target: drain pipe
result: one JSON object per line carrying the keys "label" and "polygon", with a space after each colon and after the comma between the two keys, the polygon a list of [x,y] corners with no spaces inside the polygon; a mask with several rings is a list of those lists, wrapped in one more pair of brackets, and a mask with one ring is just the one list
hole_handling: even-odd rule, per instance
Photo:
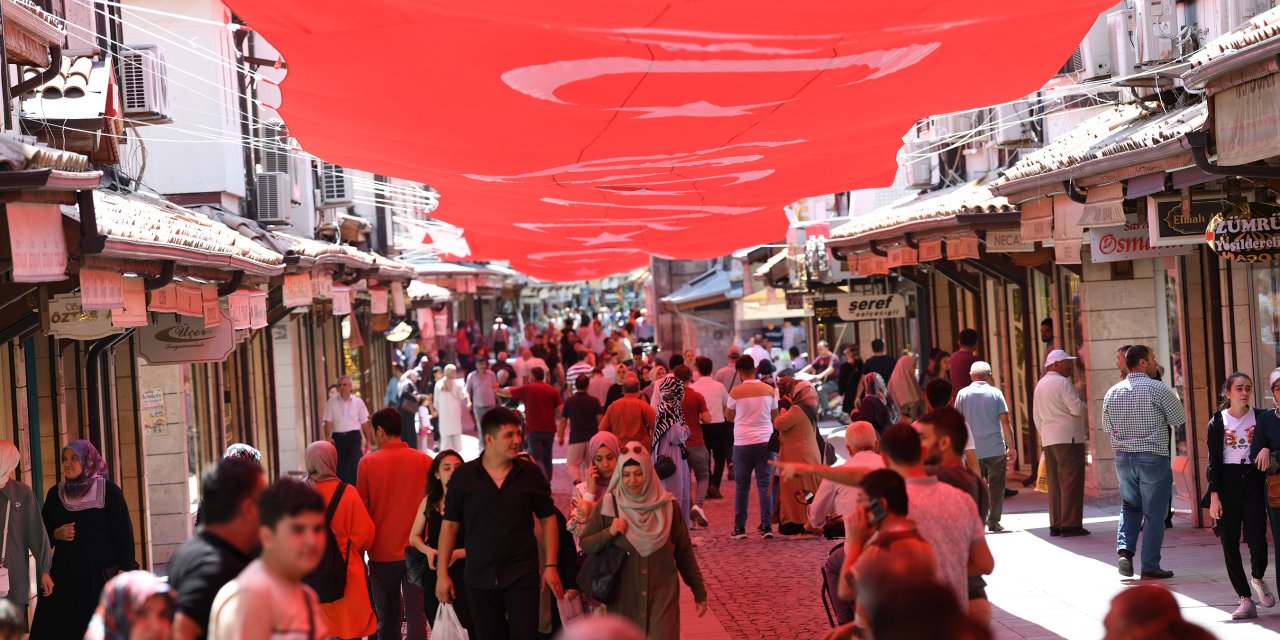
{"label": "drain pipe", "polygon": [[110,388],[109,381],[104,384],[104,375],[105,361],[103,357],[115,346],[129,337],[130,331],[105,337],[95,341],[89,349],[87,356],[85,385],[88,404],[87,411],[89,435],[91,441],[101,452],[105,433],[105,410],[106,406],[105,390]]}
{"label": "drain pipe", "polygon": [[1280,167],[1265,165],[1243,165],[1227,166],[1211,163],[1208,158],[1209,135],[1207,131],[1192,131],[1184,134],[1186,142],[1190,147],[1193,159],[1197,167],[1207,173],[1215,175],[1249,177],[1260,178],[1280,178]]}
{"label": "drain pipe", "polygon": [[38,74],[20,82],[10,88],[10,96],[15,99],[20,98],[26,92],[50,81],[61,73],[62,59],[62,50],[60,45],[49,45],[48,49],[50,60],[49,66]]}

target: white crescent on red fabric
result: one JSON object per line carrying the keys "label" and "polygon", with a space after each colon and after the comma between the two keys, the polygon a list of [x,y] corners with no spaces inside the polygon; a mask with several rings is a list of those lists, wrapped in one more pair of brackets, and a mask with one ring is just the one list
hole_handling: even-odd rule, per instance
{"label": "white crescent on red fabric", "polygon": [[524,273],[555,281],[597,277],[647,264],[649,254],[675,258],[708,258],[785,236],[783,207],[798,198],[891,184],[902,137],[918,118],[1016,99],[1038,89],[1063,63],[1109,0],[1073,0],[1041,4],[1022,0],[817,0],[801,3],[722,0],[660,2],[340,0],[230,0],[226,3],[275,46],[288,63],[279,112],[304,148],[331,163],[431,184],[442,193],[435,217],[463,228],[474,259],[506,259]]}

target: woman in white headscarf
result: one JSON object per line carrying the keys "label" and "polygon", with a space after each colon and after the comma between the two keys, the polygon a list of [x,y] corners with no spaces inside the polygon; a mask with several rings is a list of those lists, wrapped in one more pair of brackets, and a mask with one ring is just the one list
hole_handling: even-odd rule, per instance
{"label": "woman in white headscarf", "polygon": [[[48,536],[32,490],[29,486],[14,480],[12,476],[20,462],[19,451],[12,442],[0,439],[0,515],[7,509],[8,525],[4,563],[9,572],[10,588],[4,597],[17,607],[24,625],[29,618],[26,614],[30,600],[29,587],[30,583],[28,553],[34,557],[41,595],[51,594],[54,584],[50,574],[52,558]],[[5,519],[0,516],[0,524]]]}
{"label": "woman in white headscarf", "polygon": [[463,386],[456,381],[456,367],[451,364],[444,367],[442,377],[436,382],[434,393],[434,403],[437,411],[442,449],[450,449],[462,452],[463,415],[468,409],[469,402]]}
{"label": "woman in white headscarf", "polygon": [[888,397],[890,401],[898,406],[902,418],[914,419],[923,414],[923,393],[917,381],[916,370],[916,359],[914,355],[908,354],[899,358],[888,382]]}
{"label": "woman in white headscarf", "polygon": [[695,557],[684,516],[671,495],[663,489],[656,475],[649,450],[636,441],[624,444],[608,492],[598,504],[586,524],[580,544],[585,553],[596,553],[614,544],[629,553],[620,574],[614,602],[606,606],[609,611],[626,617],[638,625],[648,638],[680,638],[679,587],[677,579],[682,577],[693,593],[697,615],[702,616],[707,612],[707,591]]}

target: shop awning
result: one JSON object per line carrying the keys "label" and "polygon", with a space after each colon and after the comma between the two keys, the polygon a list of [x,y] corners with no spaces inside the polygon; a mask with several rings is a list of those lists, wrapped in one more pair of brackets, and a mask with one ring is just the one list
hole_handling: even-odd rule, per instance
{"label": "shop awning", "polygon": [[1017,210],[1003,197],[993,195],[983,179],[973,182],[926,193],[896,202],[855,217],[851,221],[832,230],[829,242],[835,244],[846,244],[850,241],[872,240],[905,233],[945,227],[950,225],[1002,221],[992,219],[998,214],[1014,214]]}
{"label": "shop awning", "polygon": [[[284,256],[241,234],[217,220],[163,201],[139,196],[97,190],[93,193],[98,231],[107,238],[101,256],[137,260],[172,260],[184,265],[239,270],[251,275],[274,276],[284,272]],[[80,221],[80,212],[76,207],[64,205],[61,209],[64,216]]]}
{"label": "shop awning", "polygon": [[774,254],[759,267],[753,271],[753,275],[757,278],[764,278],[778,265],[786,259],[788,252],[786,248]]}
{"label": "shop awning", "polygon": [[412,302],[443,302],[448,300],[452,297],[452,293],[446,288],[433,284],[414,279],[408,286],[406,293]]}
{"label": "shop awning", "polygon": [[[1201,102],[1181,109],[1163,110],[1157,105],[1134,103],[1119,105],[1083,122],[1070,131],[1005,170],[1002,177],[991,184],[993,193],[1009,195],[1031,192],[1041,195],[1064,192],[1063,182],[1130,168],[1135,176],[1152,172],[1152,163],[1160,163],[1160,169],[1171,170],[1193,165],[1193,160],[1183,134],[1205,127],[1208,113],[1207,103]],[[1117,176],[1116,180],[1132,176]]]}
{"label": "shop awning", "polygon": [[738,307],[737,319],[751,321],[760,321],[795,318],[801,318],[806,316],[806,309],[788,309],[786,303],[786,295],[783,290],[769,287],[753,293],[735,302]]}
{"label": "shop awning", "polygon": [[1211,41],[1189,58],[1192,69],[1183,75],[1184,84],[1192,88],[1200,88],[1209,80],[1274,57],[1280,50],[1280,6],[1256,16],[1233,31]]}
{"label": "shop awning", "polygon": [[731,281],[729,273],[719,268],[713,268],[661,299],[665,302],[675,305],[677,309],[684,310],[739,298],[743,295],[741,285],[735,287]]}

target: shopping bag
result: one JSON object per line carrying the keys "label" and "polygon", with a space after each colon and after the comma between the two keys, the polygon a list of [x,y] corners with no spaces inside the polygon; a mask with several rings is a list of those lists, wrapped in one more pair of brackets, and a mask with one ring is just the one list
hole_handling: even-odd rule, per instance
{"label": "shopping bag", "polygon": [[1037,480],[1035,486],[1035,491],[1041,493],[1049,493],[1049,483],[1047,475],[1047,465],[1045,456],[1041,455],[1038,467]]}
{"label": "shopping bag", "polygon": [[575,619],[584,615],[584,604],[582,596],[571,598],[565,598],[557,599],[557,608],[562,625],[567,626],[570,621]]}
{"label": "shopping bag", "polygon": [[434,640],[469,640],[468,633],[461,624],[451,604],[442,604],[439,607],[434,621],[430,630],[430,637]]}

